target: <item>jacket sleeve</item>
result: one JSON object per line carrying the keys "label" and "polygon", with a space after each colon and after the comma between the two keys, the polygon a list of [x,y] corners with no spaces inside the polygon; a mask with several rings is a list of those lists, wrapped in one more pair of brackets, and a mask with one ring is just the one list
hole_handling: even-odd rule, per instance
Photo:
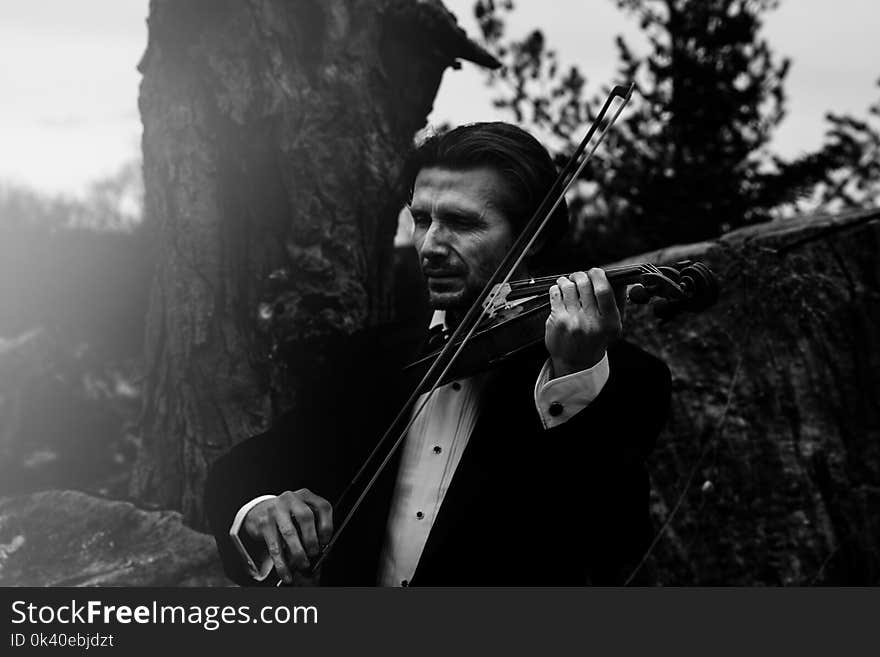
{"label": "jacket sleeve", "polygon": [[653,536],[653,528],[649,512],[650,485],[646,462],[668,418],[671,395],[671,374],[664,362],[629,344],[619,342],[610,353],[610,377],[600,394],[591,404],[562,425],[545,431],[544,447],[559,474],[558,481],[566,482],[560,496],[573,501],[572,514],[581,514],[581,520],[590,526],[592,537],[586,537],[592,566],[591,581],[596,584],[622,584],[648,548]]}
{"label": "jacket sleeve", "polygon": [[[204,498],[210,528],[215,538],[225,571],[232,580],[242,585],[275,585],[274,576],[259,584],[248,574],[244,561],[228,535],[237,511],[246,503],[258,496],[305,488],[334,504],[359,462],[369,451],[378,434],[374,426],[382,418],[379,409],[383,392],[391,389],[393,376],[401,369],[395,360],[393,340],[387,346],[379,342],[374,331],[346,337],[342,343],[309,347],[334,353],[334,360],[319,371],[311,369],[312,377],[295,410],[279,417],[268,431],[237,444],[215,461],[209,469]],[[245,548],[251,547],[244,538]]]}
{"label": "jacket sleeve", "polygon": [[[275,579],[270,577],[262,582],[256,582],[248,573],[243,560],[229,536],[229,531],[238,510],[248,501],[260,495],[270,494],[275,495],[287,490],[309,487],[292,465],[302,459],[307,459],[307,453],[296,454],[298,446],[301,453],[306,451],[295,431],[288,431],[295,422],[285,419],[266,432],[239,443],[213,463],[209,471],[205,489],[205,505],[210,526],[227,576],[239,585],[275,585]],[[245,537],[245,547],[252,548],[256,546],[249,545]]]}
{"label": "jacket sleeve", "polygon": [[671,395],[671,373],[663,361],[628,343],[619,342],[609,352],[610,375],[599,395],[585,408],[561,425],[546,430],[545,445],[552,451],[559,450],[558,456],[568,452],[599,452],[605,455],[633,459],[645,459],[656,445],[657,437],[667,421]]}

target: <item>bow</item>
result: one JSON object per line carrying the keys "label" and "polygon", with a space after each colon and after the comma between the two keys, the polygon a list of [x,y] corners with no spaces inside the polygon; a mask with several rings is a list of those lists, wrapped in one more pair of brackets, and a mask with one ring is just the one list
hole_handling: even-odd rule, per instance
{"label": "bow", "polygon": [[[357,484],[371,472],[369,478],[332,537],[312,566],[312,574],[318,569],[329,554],[350,521],[404,440],[409,430],[474,333],[487,308],[493,307],[495,295],[505,286],[538,239],[571,186],[578,177],[631,97],[634,85],[625,86],[617,85],[612,90],[586,134],[517,238],[430,366],[367,458],[337,500],[336,509],[354,491]],[[370,470],[370,465],[381,451],[391,445],[383,459],[374,470]],[[603,122],[613,103],[617,99],[621,100],[608,122]]]}

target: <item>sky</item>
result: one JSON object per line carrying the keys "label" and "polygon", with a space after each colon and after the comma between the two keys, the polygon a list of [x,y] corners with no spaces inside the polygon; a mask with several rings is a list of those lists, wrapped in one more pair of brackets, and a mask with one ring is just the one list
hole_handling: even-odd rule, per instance
{"label": "sky", "polygon": [[[110,175],[138,155],[141,130],[136,102],[140,77],[136,67],[146,45],[148,0],[0,0],[0,182],[21,184],[49,194],[82,196],[93,181]],[[880,61],[877,35],[880,31],[880,4],[875,0],[783,0],[779,9],[766,16],[764,34],[777,54],[793,59],[787,83],[789,112],[772,145],[783,156],[792,157],[820,145],[824,129],[823,116],[828,111],[861,115],[880,97]],[[609,0],[519,0],[509,26],[510,35],[522,35],[535,26],[542,28],[564,64],[577,64],[586,75],[590,91],[617,82],[614,36],[622,33],[638,51],[643,44],[636,25]],[[507,117],[493,109],[482,71],[466,62],[460,70],[447,70],[428,121],[458,123]],[[464,28],[475,38],[478,33],[472,14],[473,0],[444,0]]]}

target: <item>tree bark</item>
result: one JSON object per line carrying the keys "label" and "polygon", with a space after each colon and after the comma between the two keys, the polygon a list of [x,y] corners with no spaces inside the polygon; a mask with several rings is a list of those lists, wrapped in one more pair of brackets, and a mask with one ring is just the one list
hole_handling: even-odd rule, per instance
{"label": "tree bark", "polygon": [[142,422],[142,443],[131,492],[146,503],[182,510],[188,523],[203,524],[201,496],[207,464],[235,442],[265,429],[276,415],[291,406],[313,367],[320,367],[321,340],[390,319],[393,236],[405,192],[400,183],[401,164],[416,131],[423,126],[444,70],[463,57],[491,67],[495,61],[468,39],[438,0],[151,0],[148,49],[140,65],[146,218],[156,225],[160,247],[148,314],[145,350],[147,373]]}
{"label": "tree bark", "polygon": [[831,216],[800,217],[741,229],[714,241],[664,250],[632,259],[664,263],[687,259],[706,261],[719,276],[723,293],[716,308],[659,325],[647,309],[637,309],[626,317],[631,339],[663,357],[673,372],[672,420],[661,438],[650,468],[653,480],[652,509],[661,538],[645,563],[659,583],[670,585],[880,585],[880,283],[877,254],[880,243],[880,209]]}

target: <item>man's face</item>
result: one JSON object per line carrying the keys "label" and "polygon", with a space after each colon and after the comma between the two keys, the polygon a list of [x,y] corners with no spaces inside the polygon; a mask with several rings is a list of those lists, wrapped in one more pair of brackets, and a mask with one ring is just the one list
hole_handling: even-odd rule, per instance
{"label": "man's face", "polygon": [[484,167],[460,170],[432,167],[422,169],[416,178],[410,210],[414,221],[413,239],[419,254],[421,269],[426,278],[432,307],[439,309],[463,310],[467,308],[478,295],[507,252],[515,238],[511,225],[501,209],[501,201],[505,192],[505,182],[495,170]]}

